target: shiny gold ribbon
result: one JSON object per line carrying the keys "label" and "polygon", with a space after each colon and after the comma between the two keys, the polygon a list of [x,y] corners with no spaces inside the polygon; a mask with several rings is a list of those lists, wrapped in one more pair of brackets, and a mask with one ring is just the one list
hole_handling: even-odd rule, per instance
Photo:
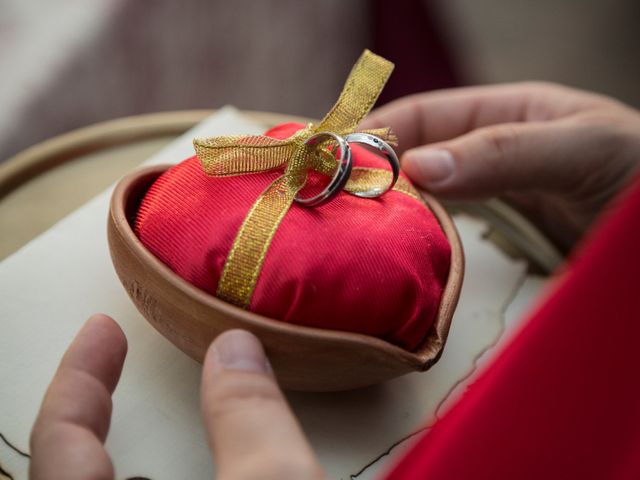
{"label": "shiny gold ribbon", "polygon": [[[194,140],[196,154],[206,174],[214,176],[240,175],[267,171],[281,167],[285,168],[283,175],[271,183],[252,206],[239,230],[226,261],[216,294],[219,298],[243,308],[248,307],[269,246],[281,221],[306,181],[308,171],[312,169],[331,176],[337,165],[334,155],[324,145],[309,146],[304,143],[307,139],[319,132],[331,132],[341,136],[353,133],[360,122],[371,110],[393,69],[393,63],[366,50],[353,68],[337,102],[318,125],[309,124],[287,139],[281,140],[263,136],[225,136]],[[355,167],[345,189],[352,193],[369,190],[374,186],[388,185],[390,172],[380,169]],[[393,189],[419,199],[418,194],[409,182],[401,178]],[[389,128],[366,131],[392,143],[396,140]]]}

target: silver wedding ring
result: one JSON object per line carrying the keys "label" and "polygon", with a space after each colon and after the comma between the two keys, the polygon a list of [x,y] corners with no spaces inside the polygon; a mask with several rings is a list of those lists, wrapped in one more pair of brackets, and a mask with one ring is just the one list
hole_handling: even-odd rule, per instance
{"label": "silver wedding ring", "polygon": [[348,144],[353,143],[357,143],[366,145],[383,154],[387,159],[391,167],[392,177],[390,182],[385,188],[379,187],[375,187],[369,190],[362,192],[349,192],[354,195],[365,198],[377,198],[393,188],[398,179],[400,171],[400,162],[393,148],[385,141],[373,135],[365,133],[353,133],[346,136],[345,140]]}
{"label": "silver wedding ring", "polygon": [[316,145],[330,139],[334,139],[339,148],[340,155],[337,161],[338,165],[331,181],[323,191],[313,197],[305,198],[300,197],[298,193],[294,200],[305,206],[317,206],[330,200],[336,196],[345,186],[351,173],[352,163],[351,149],[343,137],[330,132],[320,132],[307,139],[305,144],[311,146]]}
{"label": "silver wedding ring", "polygon": [[385,156],[391,167],[392,178],[389,184],[385,187],[377,187],[361,192],[349,192],[352,194],[364,198],[376,198],[391,190],[397,181],[400,173],[400,164],[397,156],[391,146],[383,140],[373,135],[365,133],[352,133],[343,138],[331,132],[321,132],[310,137],[304,144],[311,146],[333,139],[337,144],[340,154],[337,160],[338,165],[331,181],[323,191],[313,197],[303,198],[297,195],[295,201],[306,206],[317,206],[334,198],[346,185],[352,170],[352,155],[349,143],[356,143],[368,146]]}

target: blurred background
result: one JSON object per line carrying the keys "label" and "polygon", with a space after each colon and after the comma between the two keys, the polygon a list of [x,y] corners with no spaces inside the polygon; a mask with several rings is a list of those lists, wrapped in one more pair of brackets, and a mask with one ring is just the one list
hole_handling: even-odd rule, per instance
{"label": "blurred background", "polygon": [[640,108],[639,0],[420,0],[390,1],[374,0],[270,1],[175,0],[0,0],[0,162],[41,140],[72,129],[108,119],[156,111],[215,108],[229,103],[240,108],[321,117],[335,101],[351,66],[366,46],[396,63],[396,70],[381,102],[414,92],[463,85],[536,79],[559,82],[611,95]]}

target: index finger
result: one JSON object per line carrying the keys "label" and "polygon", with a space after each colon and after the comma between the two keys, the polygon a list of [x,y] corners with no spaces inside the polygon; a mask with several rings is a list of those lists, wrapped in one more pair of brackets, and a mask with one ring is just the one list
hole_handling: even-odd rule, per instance
{"label": "index finger", "polygon": [[113,476],[112,465],[102,445],[108,432],[112,408],[111,395],[117,384],[123,365],[127,349],[126,338],[118,325],[106,315],[94,315],[84,325],[66,352],[44,398],[40,411],[32,432],[30,441],[32,456],[30,468],[32,478],[108,478]]}
{"label": "index finger", "polygon": [[399,154],[411,148],[422,145],[449,140],[481,127],[503,123],[548,120],[562,117],[578,111],[591,102],[596,102],[599,97],[557,85],[538,82],[521,83],[449,89],[417,94],[399,99],[377,109],[364,120],[361,127],[366,128],[391,127],[400,139]]}

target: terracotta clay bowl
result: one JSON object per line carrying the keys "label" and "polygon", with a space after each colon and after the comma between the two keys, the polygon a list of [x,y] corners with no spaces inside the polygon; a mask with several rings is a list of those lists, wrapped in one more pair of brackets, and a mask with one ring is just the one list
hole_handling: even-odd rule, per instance
{"label": "terracotta clay bowl", "polygon": [[424,192],[424,198],[438,219],[452,247],[451,267],[436,320],[425,340],[415,351],[408,351],[380,339],[361,334],[313,328],[289,324],[253,313],[231,305],[201,290],[182,279],[151,253],[134,234],[132,227],[139,205],[149,187],[169,166],[154,166],[136,171],[123,178],[116,187],[111,200],[108,222],[108,237],[111,256],[117,273],[127,292],[140,312],[159,332],[190,357],[201,362],[210,343],[219,334],[227,329],[240,328],[251,331],[262,341],[282,388],[304,391],[329,391],[346,390],[378,383],[414,371],[424,371],[436,362],[441,355],[461,288],[464,268],[464,258],[460,240],[452,220],[440,204]]}

